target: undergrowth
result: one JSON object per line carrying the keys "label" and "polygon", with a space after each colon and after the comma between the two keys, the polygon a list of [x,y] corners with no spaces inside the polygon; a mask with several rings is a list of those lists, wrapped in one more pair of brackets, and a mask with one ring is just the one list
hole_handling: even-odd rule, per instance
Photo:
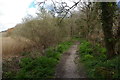
{"label": "undergrowth", "polygon": [[6,78],[16,78],[20,79],[29,78],[53,78],[55,77],[54,73],[55,75],[55,70],[57,65],[59,62],[61,56],[63,52],[64,52],[71,46],[72,42],[70,41],[66,42],[64,42],[55,47],[51,47],[45,50],[44,55],[45,53],[45,56],[35,57],[37,58],[28,57],[22,58],[19,63],[20,70],[17,72],[13,74],[9,72],[6,72],[4,76]]}
{"label": "undergrowth", "polygon": [[116,56],[113,58],[109,60],[108,60],[106,55],[105,52],[106,54],[106,49],[99,46],[100,45],[93,46],[90,42],[83,40],[82,40],[80,45],[79,46],[79,54],[81,58],[81,62],[83,62],[85,67],[86,67],[87,74],[88,78],[99,78],[97,79],[104,78],[120,78],[120,62],[119,64],[120,59],[120,55]]}

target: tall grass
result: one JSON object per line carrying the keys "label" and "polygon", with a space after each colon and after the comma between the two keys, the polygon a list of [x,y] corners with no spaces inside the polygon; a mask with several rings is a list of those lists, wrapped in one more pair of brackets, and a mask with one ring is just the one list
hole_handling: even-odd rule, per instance
{"label": "tall grass", "polygon": [[12,38],[10,37],[3,37],[1,38],[2,42],[2,52],[3,58],[6,58],[14,56],[19,56],[20,54],[18,53],[20,53],[25,50],[25,49],[29,47],[27,43],[27,42],[20,41]]}

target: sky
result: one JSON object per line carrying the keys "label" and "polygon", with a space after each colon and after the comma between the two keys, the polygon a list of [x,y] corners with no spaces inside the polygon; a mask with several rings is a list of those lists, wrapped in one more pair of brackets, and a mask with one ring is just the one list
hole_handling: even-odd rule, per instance
{"label": "sky", "polygon": [[[22,22],[22,18],[23,18],[28,14],[33,15],[31,16],[35,16],[36,10],[37,12],[37,7],[35,6],[36,2],[37,1],[41,1],[41,2],[45,0],[0,0],[0,31],[3,31],[8,29],[9,28],[13,27],[17,24]],[[67,1],[70,5],[71,3],[69,2],[73,0],[64,0],[63,1]],[[51,0],[47,0],[47,4],[50,4],[51,2]],[[55,0],[57,1],[61,1],[62,0]]]}
{"label": "sky", "polygon": [[5,30],[9,28],[13,27],[18,23],[20,23],[23,17],[27,15],[27,13],[29,13],[33,14],[35,10],[36,9],[32,8],[30,9],[29,7],[30,3],[34,0],[0,0],[0,31]]}
{"label": "sky", "polygon": [[[17,24],[22,22],[22,18],[23,18],[29,14],[33,16],[37,15],[35,14],[37,11],[37,7],[35,6],[36,2],[41,2],[45,0],[0,0],[0,31],[3,31],[9,29],[7,28],[11,28],[13,27]],[[53,0],[56,1],[62,1],[67,2],[68,5],[71,6],[74,4],[73,1],[79,1],[77,0]],[[47,0],[46,3],[47,5],[48,3],[48,5],[52,3],[51,0]],[[51,7],[47,6],[45,7],[49,8]]]}

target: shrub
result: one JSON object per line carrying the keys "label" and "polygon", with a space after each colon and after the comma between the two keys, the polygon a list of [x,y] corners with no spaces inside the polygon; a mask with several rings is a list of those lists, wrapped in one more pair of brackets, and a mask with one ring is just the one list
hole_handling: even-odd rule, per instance
{"label": "shrub", "polygon": [[50,48],[45,51],[46,57],[51,58],[53,58],[59,60],[60,58],[61,53],[56,51],[52,48]]}
{"label": "shrub", "polygon": [[29,64],[32,64],[31,61],[32,63],[32,59],[30,58],[22,58],[20,64],[19,62],[20,67],[22,67],[26,68],[24,67],[28,68]]}
{"label": "shrub", "polygon": [[16,37],[17,35],[17,39],[19,36],[19,38],[23,37],[30,40],[34,42],[36,46],[44,46],[46,48],[50,46],[52,46],[62,41],[66,38],[68,37],[68,31],[69,33],[68,28],[70,27],[66,27],[64,22],[61,23],[62,26],[60,26],[57,24],[57,20],[56,18],[48,17],[45,19],[35,19],[25,22],[20,25],[16,25],[16,27],[14,31],[12,33],[13,37]]}
{"label": "shrub", "polygon": [[83,61],[88,60],[93,60],[94,58],[92,55],[88,54],[87,54],[83,56]]}
{"label": "shrub", "polygon": [[47,78],[54,77],[54,75],[53,75],[55,70],[54,70],[57,63],[58,63],[56,59],[52,58],[42,57],[38,57],[40,58],[37,58],[31,61],[31,59],[29,58],[23,58],[21,61],[21,65],[20,63],[21,67],[21,68],[16,77],[17,78]]}
{"label": "shrub", "polygon": [[86,41],[85,41],[81,43],[80,46],[80,51],[79,49],[80,53],[81,54],[92,54],[93,52],[93,51],[92,47],[90,43]]}

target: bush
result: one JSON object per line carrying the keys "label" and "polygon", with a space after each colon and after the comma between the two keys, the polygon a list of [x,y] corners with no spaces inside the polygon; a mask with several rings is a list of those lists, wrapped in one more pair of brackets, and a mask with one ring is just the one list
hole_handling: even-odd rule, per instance
{"label": "bush", "polygon": [[80,49],[79,50],[80,54],[92,54],[93,52],[93,51],[92,47],[90,43],[86,41],[82,42],[80,45]]}
{"label": "bush", "polygon": [[21,64],[19,65],[21,65],[21,69],[18,73],[16,77],[17,78],[47,78],[54,77],[54,75],[53,75],[55,70],[54,70],[56,66],[57,62],[58,63],[56,59],[44,57],[40,57],[38,58],[37,58],[31,61],[31,59],[29,58],[25,58],[21,60]]}
{"label": "bush", "polygon": [[24,67],[28,68],[30,64],[33,64],[31,63],[33,59],[29,58],[22,58],[20,64],[19,62],[20,67],[22,67],[26,68]]}
{"label": "bush", "polygon": [[62,27],[57,24],[57,20],[56,18],[48,17],[45,19],[39,19],[41,20],[35,19],[22,23],[21,25],[16,25],[16,27],[12,33],[13,37],[16,37],[17,35],[17,39],[19,36],[19,38],[23,37],[32,41],[33,41],[36,46],[44,46],[46,48],[50,46],[52,46],[62,41],[66,38],[67,38],[69,30],[68,32],[68,28],[70,27],[66,27],[64,22],[61,23]]}
{"label": "bush", "polygon": [[45,51],[46,57],[51,58],[53,58],[59,60],[60,58],[61,53],[56,51],[52,48],[50,48]]}
{"label": "bush", "polygon": [[94,58],[92,55],[88,54],[87,54],[83,56],[83,61],[88,60],[93,60]]}

